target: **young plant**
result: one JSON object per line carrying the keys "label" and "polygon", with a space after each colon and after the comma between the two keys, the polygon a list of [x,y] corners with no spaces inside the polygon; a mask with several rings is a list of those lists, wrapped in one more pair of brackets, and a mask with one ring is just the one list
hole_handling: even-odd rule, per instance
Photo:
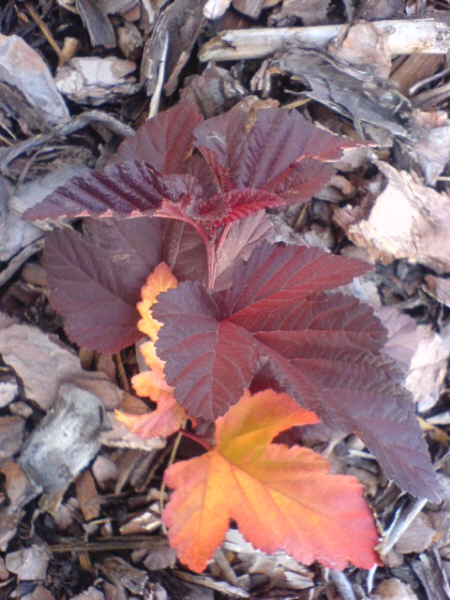
{"label": "young plant", "polygon": [[[289,448],[271,441],[282,430],[320,418],[337,432],[358,434],[380,462],[387,476],[407,492],[435,501],[439,499],[432,465],[399,370],[383,351],[387,333],[368,305],[333,290],[370,269],[361,261],[328,254],[315,248],[271,244],[271,222],[264,209],[306,202],[327,183],[335,170],[329,162],[338,158],[348,142],[310,125],[299,113],[276,109],[259,110],[253,123],[245,112],[232,111],[204,122],[193,106],[180,104],[144,124],[131,139],[124,141],[104,171],[75,178],[25,214],[28,219],[84,217],[84,235],[74,231],[55,231],[48,235],[45,252],[51,304],[65,319],[65,331],[75,343],[105,352],[116,352],[138,340],[136,303],[148,273],[157,270],[148,280],[140,310],[149,322],[140,326],[150,337],[146,358],[152,373],[140,391],[158,402],[159,417],[175,410],[177,417],[164,432],[176,427],[187,416],[216,422],[216,446],[199,458],[169,467],[165,475],[168,485],[176,490],[164,513],[171,541],[183,561],[199,572],[222,540],[231,518],[255,546],[270,552],[281,546],[305,564],[314,560],[343,569],[349,561],[366,568],[375,562],[376,532],[356,479],[328,474],[324,459],[305,448]],[[155,421],[128,421],[129,426],[146,436],[155,433]],[[171,273],[176,279],[166,286],[162,281]],[[248,390],[267,390],[252,395]]]}

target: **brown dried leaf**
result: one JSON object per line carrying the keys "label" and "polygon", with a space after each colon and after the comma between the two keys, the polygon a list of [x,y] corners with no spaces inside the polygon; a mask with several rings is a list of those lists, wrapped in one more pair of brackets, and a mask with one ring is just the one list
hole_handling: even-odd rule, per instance
{"label": "brown dried leaf", "polygon": [[[415,175],[400,171],[383,162],[378,162],[377,166],[388,180],[387,186],[379,196],[366,219],[347,224],[347,235],[357,246],[366,249],[372,260],[388,264],[397,259],[404,259],[413,264],[419,263],[441,273],[450,272],[450,204],[449,197],[425,186]],[[344,208],[345,216],[351,219],[353,209]]]}
{"label": "brown dried leaf", "polygon": [[36,327],[23,324],[15,324],[0,330],[0,345],[4,362],[12,367],[22,380],[27,398],[36,402],[42,410],[48,410],[54,403],[59,386],[64,380],[76,380],[83,386],[89,389],[103,400],[108,407],[116,406],[120,403],[121,391],[103,375],[99,373],[88,373],[81,368],[79,359],[72,351],[45,334]]}
{"label": "brown dried leaf", "polygon": [[341,60],[361,70],[380,77],[388,77],[391,69],[391,54],[383,33],[379,30],[370,22],[360,22],[351,26],[346,37],[342,43],[336,47],[330,46],[329,50],[332,55]]}
{"label": "brown dried leaf", "polygon": [[90,521],[98,517],[100,513],[100,499],[96,489],[95,481],[89,470],[86,470],[79,475],[75,481],[75,485],[76,495],[79,501],[81,510],[86,521]]}
{"label": "brown dried leaf", "polygon": [[425,412],[434,406],[438,400],[445,386],[445,380],[450,352],[447,341],[448,333],[445,329],[439,334],[435,332],[427,325],[417,325],[413,319],[407,315],[400,313],[395,307],[383,307],[376,310],[375,314],[380,318],[384,326],[388,329],[389,337],[385,348],[387,352],[403,369],[405,373],[405,386],[411,392],[420,412]]}

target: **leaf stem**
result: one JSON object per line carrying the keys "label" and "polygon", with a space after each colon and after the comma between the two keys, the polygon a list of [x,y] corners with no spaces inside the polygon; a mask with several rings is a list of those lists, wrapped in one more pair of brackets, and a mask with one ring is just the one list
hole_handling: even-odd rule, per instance
{"label": "leaf stem", "polygon": [[217,259],[214,240],[210,240],[206,243],[207,261],[207,274],[206,289],[211,290],[214,285],[217,262]]}
{"label": "leaf stem", "polygon": [[185,429],[180,429],[179,431],[179,435],[184,435],[185,437],[190,439],[194,441],[200,445],[208,451],[212,450],[212,445],[208,442],[195,434]]}

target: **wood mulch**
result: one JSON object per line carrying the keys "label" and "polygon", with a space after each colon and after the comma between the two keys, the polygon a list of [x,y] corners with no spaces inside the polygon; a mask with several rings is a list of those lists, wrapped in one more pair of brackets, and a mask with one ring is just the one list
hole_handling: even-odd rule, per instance
{"label": "wood mulch", "polygon": [[[447,52],[450,40],[450,2],[444,0],[128,0],[2,0],[0,16],[0,599],[53,600],[76,598],[80,600],[266,598],[310,600],[444,600],[450,597],[450,494],[448,361],[450,353],[450,121],[449,117],[450,71]],[[159,521],[161,475],[172,448],[161,439],[139,440],[114,421],[113,408],[137,407],[128,382],[137,360],[133,348],[112,357],[72,347],[66,337],[60,319],[49,306],[45,267],[40,260],[46,233],[55,223],[38,226],[20,220],[21,213],[88,167],[101,167],[120,142],[143,122],[181,99],[196,104],[206,119],[238,105],[258,110],[270,105],[299,110],[316,125],[364,144],[345,153],[330,184],[308,204],[277,215],[280,236],[295,236],[305,243],[373,262],[374,273],[356,283],[352,292],[373,305],[390,333],[389,345],[403,367],[435,465],[444,500],[437,506],[408,496],[386,480],[376,462],[355,436],[332,441],[311,439],[311,445],[326,456],[335,471],[352,474],[363,482],[379,528],[384,566],[368,572],[353,568],[341,573],[315,565],[303,567],[282,552],[270,557],[252,549],[233,529],[203,576],[195,575],[178,563]],[[74,419],[82,432],[91,426],[94,433],[62,444],[52,415]],[[50,466],[41,487],[28,479],[25,472],[39,451]],[[90,404],[59,384],[64,375],[89,382]],[[108,423],[93,423],[95,402],[106,410]],[[30,438],[41,423],[46,423],[44,439]]]}

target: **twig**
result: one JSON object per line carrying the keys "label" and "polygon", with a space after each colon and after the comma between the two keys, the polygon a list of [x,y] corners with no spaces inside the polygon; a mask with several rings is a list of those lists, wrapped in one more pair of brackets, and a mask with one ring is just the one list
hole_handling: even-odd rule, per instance
{"label": "twig", "polygon": [[[342,31],[343,25],[322,26],[294,28],[259,28],[224,31],[201,47],[199,57],[201,61],[224,61],[259,58],[264,58],[283,48],[288,44],[310,48],[323,49]],[[416,52],[421,53],[446,54],[450,43],[450,28],[444,23],[438,22],[434,19],[420,19],[416,20],[388,20],[371,23],[384,34],[391,55],[408,55]]]}
{"label": "twig", "polygon": [[381,556],[386,556],[406,530],[408,529],[412,522],[422,510],[428,501],[429,500],[421,498],[423,499],[416,499],[408,509],[406,513],[400,517],[394,526],[387,533],[379,548],[379,552]]}
{"label": "twig", "polygon": [[355,594],[352,586],[350,582],[346,576],[343,572],[337,571],[330,569],[330,577],[333,582],[336,586],[343,599],[344,600],[358,600]]}
{"label": "twig", "polygon": [[40,16],[33,5],[29,0],[24,2],[26,8],[30,15],[37,25],[46,39],[57,55],[60,61],[64,61],[64,55],[47,26],[42,20]]}
{"label": "twig", "polygon": [[158,71],[158,75],[156,84],[155,89],[150,102],[149,112],[148,119],[153,118],[158,113],[161,96],[164,83],[164,79],[165,75],[167,58],[169,45],[169,36],[167,32],[166,32],[164,37],[164,41],[162,53],[160,60]]}
{"label": "twig", "polygon": [[92,123],[101,123],[117,135],[124,138],[133,136],[135,132],[132,128],[126,125],[114,117],[98,110],[92,110],[85,112],[56,128],[51,132],[38,134],[25,140],[19,142],[7,149],[0,151],[0,173],[6,176],[8,175],[8,166],[14,159],[23,154],[38,147],[52,142],[57,139],[62,139],[80,129]]}

